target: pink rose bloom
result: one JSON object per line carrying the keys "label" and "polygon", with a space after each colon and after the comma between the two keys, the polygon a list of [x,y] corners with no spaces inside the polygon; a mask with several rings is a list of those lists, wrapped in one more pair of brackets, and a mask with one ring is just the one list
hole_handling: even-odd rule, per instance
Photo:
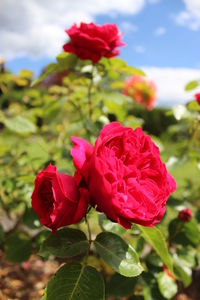
{"label": "pink rose bloom", "polygon": [[184,208],[186,209],[183,209],[179,212],[178,217],[183,223],[188,222],[192,217],[192,211],[188,208]]}
{"label": "pink rose bloom", "polygon": [[198,104],[200,105],[200,93],[196,93],[194,96]]}
{"label": "pink rose bloom", "polygon": [[51,228],[54,233],[58,228],[68,225],[74,224],[79,222],[86,214],[89,202],[88,191],[80,186],[78,190],[74,177],[61,173],[57,173],[57,167],[50,164],[46,169],[38,173],[35,182],[35,187],[32,196],[32,207],[35,212],[40,216],[40,222],[47,227]]}
{"label": "pink rose bloom", "polygon": [[105,213],[110,220],[117,222],[126,228],[130,228],[132,223],[136,223],[146,226],[152,226],[161,221],[165,211],[166,202],[171,193],[176,189],[176,183],[172,177],[167,171],[165,164],[161,161],[159,149],[152,141],[150,137],[145,135],[141,128],[134,130],[130,128],[124,127],[118,122],[113,122],[103,128],[93,147],[81,138],[73,137],[72,140],[74,144],[73,148],[71,152],[76,170],[75,176],[79,183],[88,187],[92,206],[97,207],[98,210]]}
{"label": "pink rose bloom", "polygon": [[149,80],[144,77],[136,75],[133,76],[132,76],[125,82],[125,86],[123,92],[126,95],[130,96],[133,100],[139,104],[144,105],[147,110],[151,110],[154,106],[155,105],[156,93],[156,87],[154,82]]}
{"label": "pink rose bloom", "polygon": [[86,59],[90,59],[94,63],[96,63],[103,57],[109,58],[117,56],[119,53],[118,47],[126,45],[121,41],[121,36],[116,25],[114,24],[97,25],[93,23],[81,23],[79,27],[75,24],[69,29],[66,32],[71,40],[63,46],[64,51],[67,52],[72,53],[76,55],[81,59],[85,60]]}

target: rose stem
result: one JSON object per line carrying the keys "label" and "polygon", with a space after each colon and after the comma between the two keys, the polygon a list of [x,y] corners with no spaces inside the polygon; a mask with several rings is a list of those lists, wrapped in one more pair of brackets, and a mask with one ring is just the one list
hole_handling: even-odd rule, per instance
{"label": "rose stem", "polygon": [[88,234],[89,239],[89,243],[91,243],[92,239],[91,241],[91,231],[87,217],[85,215],[85,222],[87,226]]}
{"label": "rose stem", "polygon": [[93,79],[93,75],[94,65],[92,65],[92,67],[91,78],[90,83],[88,87],[88,97],[89,113],[89,118],[91,121],[92,117],[93,110],[92,99],[92,95]]}

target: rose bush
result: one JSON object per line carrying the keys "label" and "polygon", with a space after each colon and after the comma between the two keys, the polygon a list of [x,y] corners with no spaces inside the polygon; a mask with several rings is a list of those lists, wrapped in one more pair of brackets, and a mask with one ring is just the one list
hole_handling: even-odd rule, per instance
{"label": "rose bush", "polygon": [[160,158],[160,153],[158,148],[152,141],[150,137],[145,135],[140,127],[133,131],[131,128],[123,127],[119,122],[113,122],[103,128],[93,147],[82,139],[74,137],[72,139],[74,146],[71,152],[76,170],[75,178],[79,182],[85,183],[89,190],[92,205],[97,207],[98,210],[105,213],[109,219],[117,222],[126,228],[130,228],[132,222],[146,226],[152,226],[161,221],[165,211],[166,202],[171,193],[176,189],[176,184],[173,178],[167,171],[165,165]]}
{"label": "rose bush", "polygon": [[70,28],[66,32],[71,40],[63,46],[64,51],[75,54],[82,59],[90,59],[93,63],[97,63],[103,56],[109,58],[117,56],[119,53],[118,47],[125,45],[121,41],[121,36],[116,25],[114,24],[97,25],[93,23],[81,23],[79,27],[75,24]]}
{"label": "rose bush", "polygon": [[88,195],[87,190],[81,188],[77,188],[75,181],[73,177],[62,173],[57,173],[57,167],[50,164],[47,168],[39,173],[38,174],[35,180],[35,187],[32,196],[32,206],[34,210],[40,217],[40,222],[47,227],[51,228],[54,233],[60,227],[77,223],[84,217],[87,211],[88,205]]}
{"label": "rose bush", "polygon": [[135,75],[129,78],[125,83],[125,84],[123,92],[124,94],[129,96],[134,99],[133,100],[139,104],[144,105],[147,110],[151,110],[153,107],[155,103],[156,95],[156,87],[153,81],[151,81],[141,76]]}

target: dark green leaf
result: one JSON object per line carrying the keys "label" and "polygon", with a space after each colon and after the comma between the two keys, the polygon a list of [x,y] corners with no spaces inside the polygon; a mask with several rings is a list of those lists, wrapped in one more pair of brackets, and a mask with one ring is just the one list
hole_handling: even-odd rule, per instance
{"label": "dark green leaf", "polygon": [[5,244],[5,251],[6,259],[10,261],[19,263],[27,260],[31,254],[32,246],[30,237],[25,233],[23,232],[19,232],[11,235],[6,239]]}
{"label": "dark green leaf", "polygon": [[[41,247],[43,243],[51,234],[52,233],[48,230],[43,230],[39,232],[35,237],[36,247],[36,248],[38,252]],[[48,258],[48,253],[47,256]],[[46,256],[45,257],[46,259]]]}
{"label": "dark green leaf", "polygon": [[144,288],[143,292],[144,300],[163,300],[163,298],[158,288],[157,284],[153,283],[154,284],[151,284],[145,288]]}
{"label": "dark green leaf", "polygon": [[190,242],[194,245],[198,245],[198,244],[200,241],[200,232],[198,228],[198,226],[195,220],[193,219],[192,219],[189,221],[184,223],[183,227],[182,228],[183,233],[184,233],[188,240],[190,240]]}
{"label": "dark green leaf", "polygon": [[32,208],[26,208],[25,212],[23,216],[23,223],[27,226],[33,229],[40,227],[40,223],[39,216],[34,212]]}
{"label": "dark green leaf", "polygon": [[72,264],[65,265],[58,270],[55,275],[48,284],[46,294],[46,299],[49,300],[105,300],[105,292],[104,283],[102,278],[100,274],[92,267],[83,265],[76,263],[70,263]]}
{"label": "dark green leaf", "polygon": [[133,277],[125,277],[117,273],[115,273],[112,277],[110,281],[108,283],[106,287],[106,294],[112,296],[119,297],[123,297],[132,294],[135,286],[137,282],[137,278]]}
{"label": "dark green leaf", "polygon": [[182,222],[178,219],[175,219],[170,222],[169,227],[170,238],[173,243],[180,244],[184,246],[186,246],[190,244],[195,246],[196,244],[197,246],[200,241],[200,234],[197,223],[196,222],[193,218],[189,221],[184,223]]}
{"label": "dark green leaf", "polygon": [[123,275],[127,277],[131,277],[138,276],[143,270],[141,265],[137,254],[133,247],[125,243],[123,239],[117,235],[109,232],[101,232],[97,237],[94,243],[98,253],[114,270]]}
{"label": "dark green leaf", "polygon": [[79,255],[87,251],[89,246],[89,243],[87,239],[85,234],[81,231],[76,229],[68,228],[64,228],[59,230],[55,233],[56,234],[51,235],[45,240],[40,249],[39,254],[39,255],[44,256],[48,255],[49,254],[55,255],[57,257],[65,258]]}

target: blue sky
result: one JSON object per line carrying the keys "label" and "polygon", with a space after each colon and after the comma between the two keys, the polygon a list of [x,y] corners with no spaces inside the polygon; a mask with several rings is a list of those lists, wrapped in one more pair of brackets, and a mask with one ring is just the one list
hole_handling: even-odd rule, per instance
{"label": "blue sky", "polygon": [[[11,5],[5,0],[1,0],[3,7],[0,11],[0,56],[6,57],[6,64],[8,68],[14,72],[18,72],[22,68],[28,68],[34,71],[37,76],[45,65],[55,59],[55,55],[60,52],[63,42],[67,37],[64,33],[64,28],[68,27],[75,21],[94,21],[101,24],[106,23],[116,23],[123,33],[123,41],[128,44],[121,49],[120,57],[127,61],[130,65],[141,67],[146,71],[147,75],[157,81],[159,93],[159,102],[178,103],[185,102],[189,96],[184,94],[183,88],[185,83],[189,80],[200,78],[200,0],[103,0],[99,1],[85,0],[86,1],[77,0],[72,3],[68,0],[49,1],[45,0],[41,1],[37,0],[22,1],[10,0]],[[181,90],[175,91],[177,85]]]}
{"label": "blue sky", "polygon": [[[119,15],[115,20],[120,27],[125,21],[137,27],[132,30],[126,31],[122,29],[124,32],[124,40],[128,45],[121,50],[121,57],[126,60],[131,64],[139,66],[146,65],[144,66],[173,67],[183,67],[200,68],[200,30],[192,30],[185,26],[178,26],[176,22],[174,21],[173,16],[178,14],[178,12],[184,10],[184,3],[180,0],[163,0],[158,3],[153,5],[146,5],[142,11],[136,15],[123,17]],[[112,18],[105,16],[97,18],[100,23],[108,22],[112,22]]]}

